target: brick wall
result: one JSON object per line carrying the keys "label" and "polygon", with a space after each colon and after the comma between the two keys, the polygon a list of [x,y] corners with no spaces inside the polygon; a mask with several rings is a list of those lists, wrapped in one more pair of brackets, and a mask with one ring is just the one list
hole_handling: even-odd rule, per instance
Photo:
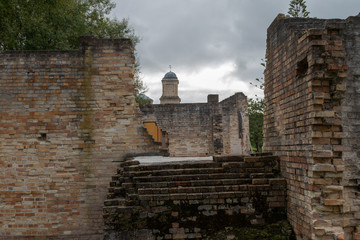
{"label": "brick wall", "polygon": [[265,73],[265,100],[267,105],[264,122],[264,151],[271,151],[280,157],[283,175],[287,179],[288,187],[288,218],[294,227],[299,239],[358,239],[359,213],[358,193],[359,166],[358,141],[359,137],[356,133],[359,123],[356,117],[359,113],[359,93],[356,89],[358,82],[357,76],[359,69],[358,53],[359,43],[359,17],[355,17],[344,20],[332,20],[289,18],[279,15],[268,29],[267,52],[267,65]]}
{"label": "brick wall", "polygon": [[167,133],[169,145],[168,149],[170,156],[210,156],[216,154],[249,154],[250,146],[248,139],[248,131],[249,127],[248,117],[245,112],[247,108],[247,98],[243,93],[238,93],[220,102],[185,104],[156,104],[141,107],[144,122],[156,122],[157,126]]}
{"label": "brick wall", "polygon": [[102,209],[109,181],[116,171],[116,167],[125,154],[152,151],[151,138],[144,132],[139,120],[139,111],[135,104],[134,97],[133,69],[134,63],[133,47],[129,40],[100,40],[93,37],[80,38],[80,49],[71,51],[17,51],[0,53],[0,235],[0,239],[25,238],[32,236],[42,236],[45,240],[52,237],[69,239],[73,238],[100,239],[103,233]]}
{"label": "brick wall", "polygon": [[[354,236],[353,239],[360,239],[360,167],[360,38],[360,17],[359,15],[355,17],[349,17],[346,21],[346,26],[342,33],[344,34],[344,40],[343,47],[345,48],[346,56],[346,61],[348,68],[346,76],[342,85],[338,87],[345,91],[342,99],[341,106],[342,132],[343,130],[342,143],[342,158],[344,170],[343,178],[342,179],[344,187],[343,193],[345,202],[343,207],[344,215],[344,229],[348,232],[346,236],[350,236],[352,231]],[[353,230],[355,226],[356,228],[354,232]]]}

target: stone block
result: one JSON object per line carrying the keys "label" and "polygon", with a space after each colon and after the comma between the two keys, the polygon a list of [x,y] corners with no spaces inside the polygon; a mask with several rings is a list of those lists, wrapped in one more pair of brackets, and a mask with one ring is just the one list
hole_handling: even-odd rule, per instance
{"label": "stone block", "polygon": [[345,202],[345,200],[343,199],[324,199],[324,205],[327,206],[339,206],[344,204]]}
{"label": "stone block", "polygon": [[311,165],[311,170],[315,172],[335,172],[335,168],[334,165],[330,164],[323,164],[319,163],[317,164],[316,164],[312,166]]}

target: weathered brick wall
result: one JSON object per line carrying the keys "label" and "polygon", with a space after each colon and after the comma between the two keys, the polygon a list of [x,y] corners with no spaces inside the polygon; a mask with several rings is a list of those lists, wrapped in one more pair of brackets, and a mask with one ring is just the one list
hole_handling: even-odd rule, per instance
{"label": "weathered brick wall", "polygon": [[139,120],[139,110],[135,105],[133,75],[134,58],[132,43],[128,40],[100,40],[93,37],[85,37],[81,39],[80,49],[72,51],[17,51],[0,53],[0,239],[23,238],[35,236],[47,239],[51,237],[71,239],[72,238],[101,239],[103,232],[102,208],[111,176],[116,172],[116,167],[125,154],[151,151],[150,137],[146,136]]}
{"label": "weathered brick wall", "polygon": [[236,94],[220,102],[188,104],[158,104],[143,106],[141,107],[144,122],[156,122],[159,127],[168,134],[168,139],[169,143],[168,150],[171,156],[210,156],[216,154],[249,154],[250,146],[248,139],[248,131],[249,127],[248,117],[245,112],[247,108],[247,99],[245,95],[241,93]]}
{"label": "weathered brick wall", "polygon": [[113,176],[113,180],[110,184],[108,199],[105,201],[104,214],[106,229],[105,239],[125,239],[129,240],[140,239],[204,239],[212,233],[232,227],[259,226],[286,218],[286,187],[285,180],[279,176],[279,169],[278,158],[273,156],[250,156],[246,157],[234,156],[220,156],[214,157],[214,161],[204,161],[152,164],[140,164],[135,161],[127,162],[118,170],[118,174]]}
{"label": "weathered brick wall", "polygon": [[210,105],[203,103],[205,104],[169,104],[161,105],[159,104],[141,107],[145,119],[156,122],[159,127],[168,134],[168,141],[169,143],[168,150],[171,156],[205,156],[209,155],[213,152],[212,148],[209,152],[209,147],[212,146],[212,119],[208,116],[212,115],[213,110]]}
{"label": "weathered brick wall", "polygon": [[345,231],[352,231],[353,226],[357,226],[353,239],[360,239],[360,168],[360,17],[359,15],[355,17],[349,17],[346,21],[346,28],[343,30],[345,42],[343,43],[346,53],[346,62],[348,66],[347,76],[341,86],[345,92],[341,104],[341,109],[342,129],[343,133],[342,140],[342,159],[344,166],[344,172],[342,180],[344,187],[343,193],[345,202],[343,207],[344,211],[344,219]]}
{"label": "weathered brick wall", "polygon": [[[358,141],[359,137],[352,133],[357,128],[359,123],[356,119],[359,113],[359,94],[355,88],[358,83],[356,76],[359,70],[358,60],[355,56],[360,55],[354,48],[359,45],[358,35],[359,17],[351,18],[347,20],[333,20],[286,18],[280,15],[268,29],[267,52],[267,65],[265,73],[265,100],[267,104],[264,122],[264,150],[272,152],[280,156],[282,171],[288,182],[288,217],[300,239],[358,239],[359,213],[359,208],[357,200],[359,171],[353,169],[359,169]],[[353,68],[351,77],[348,73],[349,63]]]}
{"label": "weathered brick wall", "polygon": [[228,154],[247,155],[250,153],[249,130],[249,119],[246,113],[247,107],[248,107],[247,98],[244,94],[240,93],[236,93],[236,94],[220,102],[222,117],[222,139],[224,147],[223,148],[223,154],[227,155]]}

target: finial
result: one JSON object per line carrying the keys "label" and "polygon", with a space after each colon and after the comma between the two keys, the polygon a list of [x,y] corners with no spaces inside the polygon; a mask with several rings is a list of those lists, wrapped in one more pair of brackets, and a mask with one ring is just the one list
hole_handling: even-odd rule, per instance
{"label": "finial", "polygon": [[170,71],[171,73],[171,65],[169,65]]}

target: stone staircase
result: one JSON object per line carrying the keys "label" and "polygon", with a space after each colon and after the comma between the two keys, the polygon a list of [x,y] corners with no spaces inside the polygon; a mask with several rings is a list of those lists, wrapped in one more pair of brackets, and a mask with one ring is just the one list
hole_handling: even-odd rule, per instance
{"label": "stone staircase", "polygon": [[183,162],[152,164],[141,164],[130,159],[122,163],[118,170],[117,175],[113,176],[109,189],[108,198],[104,204],[104,218],[108,239],[124,236],[128,239],[186,239],[203,238],[211,230],[221,229],[232,223],[251,225],[263,224],[273,218],[284,218],[286,189],[285,180],[279,176],[278,158],[268,155],[261,156],[224,156],[214,157],[213,161],[205,161]]}

